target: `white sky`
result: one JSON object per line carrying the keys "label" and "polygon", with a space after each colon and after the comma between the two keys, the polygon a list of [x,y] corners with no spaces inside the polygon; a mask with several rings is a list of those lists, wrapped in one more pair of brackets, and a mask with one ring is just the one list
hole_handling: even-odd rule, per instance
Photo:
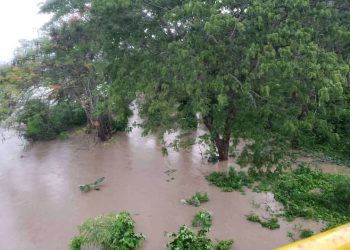
{"label": "white sky", "polygon": [[49,20],[49,16],[45,15],[39,14],[39,4],[45,0],[0,0],[0,63],[5,62],[11,60],[14,51],[19,45],[18,41],[21,39],[32,39],[38,36],[38,31],[42,25]]}

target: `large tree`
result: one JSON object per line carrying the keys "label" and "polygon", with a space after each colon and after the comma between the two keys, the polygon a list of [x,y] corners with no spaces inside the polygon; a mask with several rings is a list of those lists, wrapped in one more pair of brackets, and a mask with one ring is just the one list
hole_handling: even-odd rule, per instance
{"label": "large tree", "polygon": [[[209,131],[211,140],[217,147],[220,160],[227,160],[230,141],[233,134],[237,137],[247,133],[257,141],[262,134],[276,133],[291,138],[296,137],[302,127],[314,118],[313,114],[318,111],[335,96],[341,95],[346,83],[348,71],[348,41],[348,27],[349,5],[346,1],[274,0],[260,1],[256,0],[214,1],[126,0],[67,0],[49,2],[44,6],[44,10],[54,12],[57,16],[64,17],[88,8],[90,12],[83,24],[93,29],[101,54],[106,65],[104,73],[108,80],[109,93],[115,105],[125,103],[138,96],[145,132],[158,132],[162,134],[167,131],[192,127],[191,121],[198,115]],[[329,21],[335,19],[335,26]]]}

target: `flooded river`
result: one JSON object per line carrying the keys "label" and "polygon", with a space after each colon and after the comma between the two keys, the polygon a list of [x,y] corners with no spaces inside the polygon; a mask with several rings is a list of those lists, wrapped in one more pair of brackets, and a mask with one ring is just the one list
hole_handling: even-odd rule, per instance
{"label": "flooded river", "polygon": [[[290,243],[286,233],[296,228],[297,222],[290,222],[281,221],[281,229],[272,231],[247,221],[245,215],[257,209],[257,204],[267,205],[274,200],[269,194],[258,194],[248,191],[243,195],[238,192],[226,193],[208,184],[204,177],[210,171],[227,169],[228,163],[208,165],[202,159],[197,145],[187,152],[171,152],[168,157],[163,157],[159,143],[154,136],[142,137],[140,129],[136,128],[130,133],[120,133],[107,143],[96,143],[95,139],[79,131],[69,139],[64,141],[41,142],[30,146],[11,133],[4,133],[9,138],[0,144],[0,249],[9,250],[61,250],[68,249],[70,240],[77,232],[77,226],[90,217],[112,212],[129,211],[136,222],[138,231],[144,233],[147,238],[142,249],[152,250],[165,249],[168,233],[177,231],[182,224],[190,225],[193,217],[199,208],[181,204],[180,200],[188,197],[197,191],[208,192],[210,201],[202,206],[213,214],[213,226],[210,234],[213,239],[235,239],[234,250],[267,250]],[[90,182],[102,176],[107,177],[100,191],[92,191],[88,193],[80,193],[79,184]],[[322,225],[308,221],[307,227],[318,231]]]}

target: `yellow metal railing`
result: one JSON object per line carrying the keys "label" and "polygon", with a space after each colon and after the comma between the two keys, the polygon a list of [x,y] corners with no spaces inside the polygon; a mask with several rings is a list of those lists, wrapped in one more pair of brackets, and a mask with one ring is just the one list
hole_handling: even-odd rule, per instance
{"label": "yellow metal railing", "polygon": [[350,250],[350,223],[345,225],[341,226],[319,234],[313,236],[303,240],[298,241],[289,245],[276,249],[277,250]]}

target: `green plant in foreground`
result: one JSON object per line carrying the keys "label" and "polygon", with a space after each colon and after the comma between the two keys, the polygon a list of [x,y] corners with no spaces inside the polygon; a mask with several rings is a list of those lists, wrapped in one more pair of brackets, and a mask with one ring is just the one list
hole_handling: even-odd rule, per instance
{"label": "green plant in foreground", "polygon": [[271,230],[277,229],[281,227],[280,226],[277,218],[271,218],[267,220],[262,220],[258,215],[254,214],[248,214],[250,215],[246,215],[247,220],[252,222],[262,224],[260,225]]}
{"label": "green plant in foreground", "polygon": [[207,236],[208,231],[203,229],[199,230],[197,234],[192,232],[186,225],[182,225],[178,233],[174,233],[170,235],[170,240],[167,244],[167,249],[170,250],[214,250],[212,249],[221,250],[229,250],[234,242],[233,240],[225,240],[221,241],[214,247],[212,240]]}
{"label": "green plant in foreground", "polygon": [[174,233],[170,236],[171,240],[167,243],[167,248],[170,250],[211,250],[213,249],[213,245],[211,239],[208,238],[205,230],[201,230],[196,234],[191,231],[186,225],[182,225],[178,233]]}
{"label": "green plant in foreground", "polygon": [[252,185],[252,180],[246,173],[242,172],[238,172],[231,167],[228,171],[227,173],[223,172],[213,172],[205,178],[211,183],[219,187],[224,191],[230,192],[236,190],[241,190],[242,192],[243,187]]}
{"label": "green plant in foreground", "polygon": [[71,250],[80,250],[83,246],[88,245],[93,245],[101,248],[105,250],[129,250],[137,248],[141,246],[145,238],[143,235],[135,232],[135,223],[127,212],[122,212],[118,214],[111,214],[104,216],[99,216],[95,218],[89,219],[82,224],[79,228],[79,234],[72,239],[71,244]]}
{"label": "green plant in foreground", "polygon": [[192,226],[195,227],[202,227],[202,229],[208,231],[210,228],[212,224],[212,218],[211,214],[208,211],[202,210],[196,214],[192,222]]}
{"label": "green plant in foreground", "polygon": [[305,229],[301,231],[299,236],[300,236],[301,239],[307,238],[313,236],[314,234],[314,232],[313,231],[308,229]]}
{"label": "green plant in foreground", "polygon": [[70,249],[73,250],[80,250],[82,246],[83,243],[82,239],[78,236],[77,236],[73,238],[70,245]]}
{"label": "green plant in foreground", "polygon": [[193,196],[185,200],[187,204],[196,206],[197,207],[201,205],[202,203],[210,201],[209,200],[209,198],[207,193],[206,192],[204,193],[196,192]]}
{"label": "green plant in foreground", "polygon": [[217,244],[215,249],[218,250],[229,250],[232,246],[234,242],[234,240],[222,240],[221,242],[220,240],[218,244]]}

